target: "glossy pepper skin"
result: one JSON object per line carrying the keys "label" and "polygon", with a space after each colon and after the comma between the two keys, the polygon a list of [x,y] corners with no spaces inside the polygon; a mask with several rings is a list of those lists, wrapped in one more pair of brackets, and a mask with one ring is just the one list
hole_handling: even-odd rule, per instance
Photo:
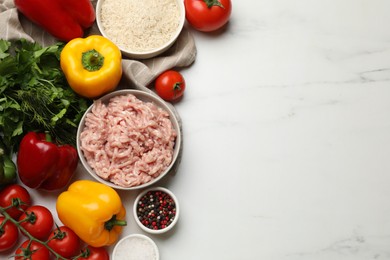
{"label": "glossy pepper skin", "polygon": [[27,186],[34,189],[38,189],[50,191],[58,190],[64,188],[69,182],[73,176],[78,164],[78,155],[76,149],[70,145],[57,146],[56,144],[51,142],[49,135],[42,133],[30,132],[25,135],[21,141],[17,157],[17,167],[20,180]]}
{"label": "glossy pepper skin", "polygon": [[57,198],[56,209],[59,218],[64,225],[70,228],[86,243],[94,247],[100,247],[112,245],[117,241],[119,236],[122,231],[123,227],[126,223],[125,219],[126,213],[125,209],[118,194],[113,188],[98,182],[87,180],[79,180],[74,182],[69,186],[67,191],[62,192]]}
{"label": "glossy pepper skin", "polygon": [[97,35],[93,35],[88,37],[74,39],[66,44],[61,53],[60,64],[70,86],[78,94],[87,98],[96,98],[106,93],[115,89],[121,79],[122,73],[122,57],[119,48],[112,42],[103,36]]}
{"label": "glossy pepper skin", "polygon": [[66,42],[78,37],[82,37],[85,29],[91,27],[95,20],[95,12],[90,0],[14,0],[14,3],[18,10],[30,20],[40,26],[52,35],[58,39]]}

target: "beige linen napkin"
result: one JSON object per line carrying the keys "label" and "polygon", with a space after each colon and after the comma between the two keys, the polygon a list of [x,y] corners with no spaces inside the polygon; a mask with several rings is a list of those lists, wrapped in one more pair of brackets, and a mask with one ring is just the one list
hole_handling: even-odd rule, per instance
{"label": "beige linen napkin", "polygon": [[[184,27],[178,39],[170,49],[157,57],[145,60],[133,60],[123,56],[122,64],[123,70],[123,76],[119,88],[133,88],[145,91],[156,95],[155,92],[148,87],[158,75],[168,69],[184,67],[190,66],[195,60],[197,52],[194,39],[190,32]],[[34,24],[17,11],[12,0],[0,0],[0,38],[8,40],[23,38],[36,42],[44,46],[54,44],[57,40],[40,27]],[[96,22],[84,35],[100,34]],[[182,143],[177,162],[172,169],[171,174],[176,173],[179,163],[180,165],[183,143]],[[175,114],[182,128],[181,118],[172,104],[168,103]],[[91,2],[96,6],[96,0]]]}

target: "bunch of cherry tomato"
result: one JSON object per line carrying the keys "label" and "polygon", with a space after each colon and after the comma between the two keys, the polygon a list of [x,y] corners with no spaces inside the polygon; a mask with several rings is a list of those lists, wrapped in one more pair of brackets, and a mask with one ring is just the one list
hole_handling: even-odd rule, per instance
{"label": "bunch of cherry tomato", "polygon": [[71,259],[106,260],[110,259],[108,253],[104,248],[97,248],[87,245],[83,248],[81,239],[69,228],[65,226],[54,226],[54,219],[52,214],[49,209],[41,205],[32,205],[31,197],[29,193],[23,186],[16,184],[10,184],[0,191],[0,254],[3,252],[8,252],[16,246],[21,236],[25,237],[24,241],[15,249],[15,260],[25,259],[36,260],[63,259]]}

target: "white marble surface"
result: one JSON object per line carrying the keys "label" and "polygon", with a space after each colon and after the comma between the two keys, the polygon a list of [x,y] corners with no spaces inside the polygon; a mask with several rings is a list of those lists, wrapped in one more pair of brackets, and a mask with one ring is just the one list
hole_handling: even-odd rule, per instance
{"label": "white marble surface", "polygon": [[[184,148],[183,159],[177,175],[166,180],[163,184],[174,192],[180,201],[181,213],[178,225],[167,235],[149,236],[158,244],[162,260],[349,260],[390,259],[390,0],[303,0],[299,1],[279,0],[233,0],[233,13],[229,24],[222,32],[210,34],[193,31],[198,50],[197,61],[182,72],[188,82],[185,97],[176,106],[182,118],[184,131]],[[143,233],[133,222],[131,210],[135,194],[121,192],[129,212],[124,234]],[[49,195],[40,193],[35,195],[38,202],[42,195],[52,201]]]}
{"label": "white marble surface", "polygon": [[195,34],[198,50],[197,62],[185,71],[188,87],[185,98],[177,107],[183,120],[185,141],[184,158],[178,175],[168,184],[181,200],[183,213],[180,225],[169,239],[158,240],[164,259],[283,260],[347,260],[390,259],[390,28],[390,1],[366,0],[290,1],[286,0],[242,1],[233,1],[233,13],[228,28],[218,35]]}

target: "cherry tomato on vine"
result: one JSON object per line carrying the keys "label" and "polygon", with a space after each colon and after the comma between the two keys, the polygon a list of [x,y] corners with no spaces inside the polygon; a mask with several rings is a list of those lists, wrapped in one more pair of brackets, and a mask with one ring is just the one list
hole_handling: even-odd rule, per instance
{"label": "cherry tomato on vine", "polygon": [[183,77],[179,72],[173,70],[169,70],[164,72],[157,77],[155,81],[155,89],[158,95],[163,99],[167,101],[174,101],[178,99],[183,95],[186,85],[185,81]]}
{"label": "cherry tomato on vine", "polygon": [[0,252],[3,252],[8,250],[15,246],[16,242],[18,241],[19,231],[16,225],[10,221],[6,221],[3,225],[3,223],[5,219],[4,217],[0,217]]}
{"label": "cherry tomato on vine", "polygon": [[46,207],[39,205],[34,205],[28,208],[27,208],[25,212],[19,217],[20,224],[23,228],[33,236],[38,239],[42,240],[46,240],[49,236],[52,230],[54,224],[54,220],[52,215],[50,211]]}
{"label": "cherry tomato on vine", "polygon": [[81,240],[73,230],[66,226],[62,226],[53,230],[48,239],[48,246],[54,250],[58,254],[65,258],[71,258],[79,254],[81,250]]}
{"label": "cherry tomato on vine", "polygon": [[[2,190],[0,192],[0,206],[4,208],[8,207],[15,204],[13,204],[13,200],[18,199],[17,203],[19,204],[15,207],[12,207],[6,210],[6,211],[12,218],[17,219],[22,215],[23,211],[27,209],[31,204],[31,197],[27,189],[20,185],[16,184],[12,184],[7,186]],[[17,208],[20,207],[20,209]]]}
{"label": "cherry tomato on vine", "polygon": [[231,0],[184,0],[187,21],[189,22],[191,26],[200,31],[207,32],[215,31],[225,25],[229,19],[231,14],[232,8]]}
{"label": "cherry tomato on vine", "polygon": [[27,259],[32,260],[49,260],[50,258],[50,251],[43,245],[35,241],[31,241],[30,245],[30,240],[26,240],[19,246],[15,253],[15,260],[23,260]]}
{"label": "cherry tomato on vine", "polygon": [[[96,248],[97,247],[88,246],[87,249],[88,251],[87,256],[78,258],[78,260],[109,260],[109,255],[107,251],[102,247]],[[83,252],[86,253],[86,251]]]}

